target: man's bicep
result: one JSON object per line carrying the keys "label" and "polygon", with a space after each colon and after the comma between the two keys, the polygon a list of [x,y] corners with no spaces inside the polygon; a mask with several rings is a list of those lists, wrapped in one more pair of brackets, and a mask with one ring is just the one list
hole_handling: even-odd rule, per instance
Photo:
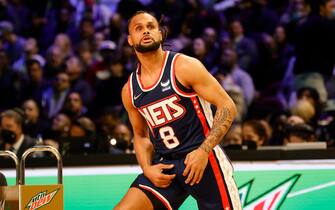
{"label": "man's bicep", "polygon": [[148,137],[148,128],[145,120],[136,109],[133,109],[128,111],[128,115],[133,128],[134,136],[144,137]]}
{"label": "man's bicep", "polygon": [[226,92],[218,82],[207,70],[201,62],[196,59],[186,60],[186,65],[182,63],[180,71],[182,78],[188,86],[192,88],[200,97],[213,104],[217,106],[223,103],[228,100],[229,101],[231,100]]}

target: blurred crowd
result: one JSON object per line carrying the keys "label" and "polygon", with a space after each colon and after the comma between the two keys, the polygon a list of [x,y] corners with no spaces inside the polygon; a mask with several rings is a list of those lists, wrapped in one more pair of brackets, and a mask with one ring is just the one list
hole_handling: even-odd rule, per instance
{"label": "blurred crowd", "polygon": [[122,104],[120,92],[129,75],[138,65],[132,49],[127,42],[127,21],[136,10],[150,11],[159,19],[163,30],[167,35],[164,45],[164,49],[184,53],[199,59],[224,88],[233,99],[237,106],[239,114],[228,134],[222,141],[223,147],[239,149],[244,144],[250,149],[268,145],[284,145],[291,142],[308,142],[323,141],[330,147],[334,147],[335,133],[335,0],[145,0],[102,1],[98,0],[0,0],[0,149],[8,149],[22,156],[23,151],[33,145],[44,144],[51,145],[59,149],[63,155],[72,154],[105,153],[116,154],[133,152],[131,131],[127,116]]}

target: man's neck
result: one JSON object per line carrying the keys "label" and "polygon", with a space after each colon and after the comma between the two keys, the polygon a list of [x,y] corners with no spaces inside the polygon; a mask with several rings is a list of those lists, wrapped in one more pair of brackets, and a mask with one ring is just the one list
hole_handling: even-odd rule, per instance
{"label": "man's neck", "polygon": [[141,65],[141,72],[149,73],[150,74],[160,70],[163,64],[164,60],[164,51],[160,48],[157,50],[152,52],[142,53],[137,53],[137,56],[139,61]]}

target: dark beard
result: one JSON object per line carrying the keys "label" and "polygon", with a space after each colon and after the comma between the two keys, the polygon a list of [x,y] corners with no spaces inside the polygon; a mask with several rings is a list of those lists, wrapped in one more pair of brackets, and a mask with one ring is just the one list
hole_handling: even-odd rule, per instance
{"label": "dark beard", "polygon": [[134,46],[135,50],[141,53],[144,53],[154,51],[158,49],[160,47],[161,43],[162,42],[154,42],[151,44],[146,46],[139,44]]}

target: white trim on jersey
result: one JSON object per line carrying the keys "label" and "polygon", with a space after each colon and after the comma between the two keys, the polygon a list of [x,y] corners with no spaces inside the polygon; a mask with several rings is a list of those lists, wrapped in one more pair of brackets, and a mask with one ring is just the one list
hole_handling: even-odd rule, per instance
{"label": "white trim on jersey", "polygon": [[132,83],[133,73],[131,73],[129,80],[129,84],[130,94],[131,100],[133,107],[135,107],[136,108],[134,103],[133,92],[133,84]]}
{"label": "white trim on jersey", "polygon": [[135,75],[136,73],[136,76],[137,82],[140,88],[143,92],[147,92],[152,90],[160,83],[161,79],[164,74],[165,68],[169,57],[169,53],[171,52],[167,51],[166,51],[164,63],[161,70],[160,75],[158,79],[154,85],[153,83],[153,86],[147,89],[143,87],[138,73],[139,69],[139,68],[137,69]]}
{"label": "white trim on jersey", "polygon": [[213,114],[211,108],[211,104],[207,101],[200,97],[197,98],[199,99],[202,109],[203,107],[204,114],[208,124],[210,128],[212,128],[213,122]]}
{"label": "white trim on jersey", "polygon": [[169,202],[164,196],[154,189],[150,187],[145,185],[139,184],[140,187],[149,191],[155,195],[162,203],[163,201],[164,206],[168,208],[170,210],[172,210],[172,208]]}
{"label": "white trim on jersey", "polygon": [[241,202],[240,201],[238,189],[235,182],[233,178],[233,167],[227,157],[219,145],[218,147],[218,145],[214,147],[213,151],[218,160],[220,168],[223,174],[224,182],[225,182],[228,189],[229,196],[231,200],[233,207],[234,210],[242,210]]}
{"label": "white trim on jersey", "polygon": [[175,75],[175,71],[174,66],[175,66],[176,58],[180,55],[182,54],[177,53],[173,58],[172,62],[171,63],[170,75],[170,79],[172,84],[172,86],[174,90],[177,94],[182,96],[185,97],[190,98],[196,96],[198,95],[195,93],[191,93],[187,94],[180,91],[176,84],[176,81],[177,79]]}

